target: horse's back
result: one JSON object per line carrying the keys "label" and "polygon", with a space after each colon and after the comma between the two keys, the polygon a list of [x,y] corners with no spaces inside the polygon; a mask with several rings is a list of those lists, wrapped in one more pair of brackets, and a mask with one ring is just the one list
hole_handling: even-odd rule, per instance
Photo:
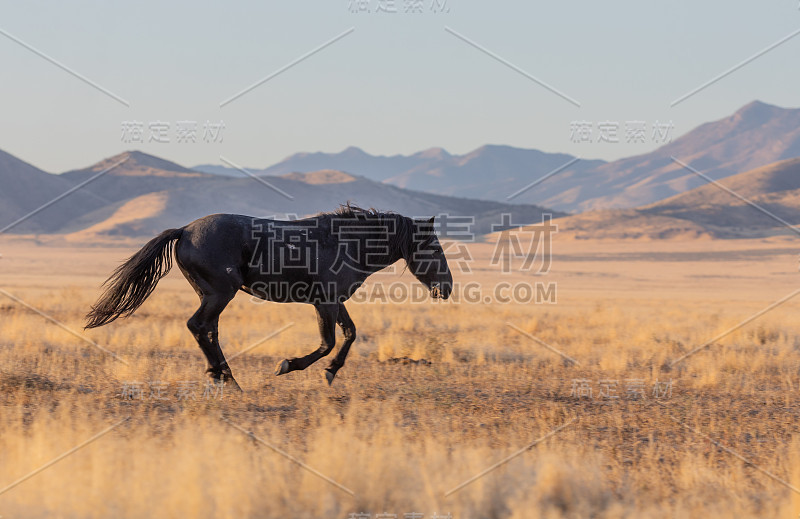
{"label": "horse's back", "polygon": [[232,214],[213,214],[198,219],[185,226],[181,237],[176,244],[175,249],[176,258],[181,268],[197,269],[210,272],[215,271],[227,273],[229,268],[239,270],[243,261],[247,258],[249,246],[249,239],[252,217]]}

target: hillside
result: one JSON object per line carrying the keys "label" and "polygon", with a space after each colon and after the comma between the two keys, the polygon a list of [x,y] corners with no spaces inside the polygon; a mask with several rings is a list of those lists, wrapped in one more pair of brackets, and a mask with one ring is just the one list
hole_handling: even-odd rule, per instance
{"label": "hillside", "polygon": [[[76,184],[112,166],[122,160],[127,159],[87,186],[85,190],[110,202],[117,202],[130,199],[140,195],[191,186],[209,185],[213,181],[219,181],[218,176],[192,170],[172,162],[138,151],[129,151],[110,157],[83,169],[69,171],[59,176]],[[243,176],[240,172],[238,176]]]}
{"label": "hillside", "polygon": [[511,214],[514,221],[540,221],[543,209],[535,206],[502,204],[496,202],[456,198],[411,191],[338,172],[327,171],[304,174],[291,174],[281,177],[265,177],[268,183],[292,197],[287,198],[266,185],[251,178],[223,178],[201,184],[193,183],[181,188],[147,193],[88,214],[80,221],[81,230],[70,234],[68,240],[82,242],[98,242],[110,237],[138,237],[151,236],[166,228],[180,226],[204,215],[215,213],[233,213],[283,219],[294,215],[301,217],[335,209],[340,204],[348,201],[412,216],[429,216],[443,214],[475,217],[475,234],[485,234],[492,231],[492,224],[501,224],[503,212]]}
{"label": "hillside", "polygon": [[[560,231],[576,239],[599,238],[634,238],[657,239],[710,237],[717,238],[745,238],[796,234],[779,222],[714,184],[707,184],[659,202],[628,210],[599,210],[562,218],[557,221]],[[800,158],[781,161],[725,178],[719,183],[791,225],[800,226]]]}
{"label": "hillside", "polygon": [[[65,178],[45,172],[5,152],[0,151],[0,229],[4,229],[26,215],[34,211],[75,187],[75,183]],[[102,207],[108,202],[82,189],[56,202],[6,231],[12,233],[44,233],[53,232],[60,228],[65,221],[73,220],[88,211]]]}

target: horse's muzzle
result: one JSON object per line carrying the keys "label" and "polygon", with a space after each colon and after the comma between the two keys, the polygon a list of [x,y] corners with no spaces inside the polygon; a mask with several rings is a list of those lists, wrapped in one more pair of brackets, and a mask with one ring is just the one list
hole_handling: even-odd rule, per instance
{"label": "horse's muzzle", "polygon": [[447,299],[449,296],[449,291],[442,288],[441,283],[431,283],[430,293],[431,297],[435,299]]}

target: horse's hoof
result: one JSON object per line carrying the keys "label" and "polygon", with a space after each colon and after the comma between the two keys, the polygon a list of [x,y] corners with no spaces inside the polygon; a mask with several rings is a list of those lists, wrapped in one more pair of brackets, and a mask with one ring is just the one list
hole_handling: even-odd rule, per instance
{"label": "horse's hoof", "polygon": [[243,391],[237,382],[231,377],[232,378],[226,378],[223,383],[226,388],[240,393],[243,393]]}
{"label": "horse's hoof", "polygon": [[278,376],[289,372],[290,370],[290,365],[288,360],[286,359],[285,359],[277,364],[275,371],[275,375]]}
{"label": "horse's hoof", "polygon": [[335,373],[332,372],[327,370],[324,370],[324,375],[328,385],[330,386],[332,383],[335,377]]}

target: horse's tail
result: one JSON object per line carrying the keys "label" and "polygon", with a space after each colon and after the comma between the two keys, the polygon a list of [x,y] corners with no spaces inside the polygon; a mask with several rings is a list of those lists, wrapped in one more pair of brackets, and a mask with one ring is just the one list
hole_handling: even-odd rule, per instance
{"label": "horse's tail", "polygon": [[172,265],[172,244],[182,236],[183,228],[166,230],[150,241],[141,249],[116,269],[104,284],[105,291],[86,317],[86,329],[95,328],[109,323],[120,317],[127,317],[137,310],[151,294],[160,279],[168,273]]}

